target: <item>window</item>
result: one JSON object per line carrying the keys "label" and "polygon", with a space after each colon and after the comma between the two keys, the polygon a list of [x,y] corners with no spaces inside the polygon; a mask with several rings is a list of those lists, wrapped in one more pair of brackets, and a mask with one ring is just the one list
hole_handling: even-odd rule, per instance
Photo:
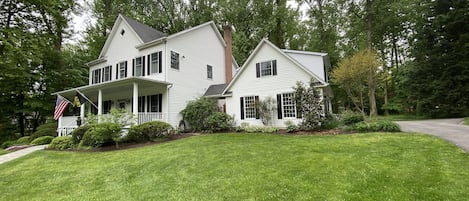
{"label": "window", "polygon": [[145,96],[141,96],[139,97],[138,98],[138,112],[145,112]]}
{"label": "window", "polygon": [[144,69],[145,57],[138,57],[133,60],[134,64],[133,62],[134,67],[133,72],[133,76],[144,76]]}
{"label": "window", "polygon": [[120,33],[122,36],[125,34],[125,30],[123,28]]}
{"label": "window", "polygon": [[213,75],[212,66],[208,65],[207,66],[207,78],[209,79],[213,79]]}
{"label": "window", "polygon": [[103,107],[102,105],[103,113],[104,114],[110,113],[110,112],[112,104],[112,101],[110,100],[106,101],[103,101]]}
{"label": "window", "polygon": [[256,77],[272,76],[277,75],[277,71],[276,60],[270,60],[272,61],[259,62],[261,63],[256,63]]}
{"label": "window", "polygon": [[162,63],[161,59],[162,53],[160,50],[160,52],[154,53],[152,53],[149,57],[150,62],[148,72],[152,73],[150,74],[157,73],[162,73]]}
{"label": "window", "polygon": [[107,66],[103,68],[103,82],[108,81],[112,80],[111,79],[112,70],[111,66]]}
{"label": "window", "polygon": [[150,112],[162,112],[162,94],[159,94],[155,95],[147,96],[148,100],[147,111]]}
{"label": "window", "polygon": [[287,118],[296,118],[297,116],[296,103],[295,104],[294,94],[292,93],[284,93],[282,94],[277,94],[277,101],[278,119]]}
{"label": "window", "polygon": [[243,118],[250,119],[258,119],[258,113],[256,105],[256,103],[259,99],[258,96],[248,96],[244,97],[241,97],[241,119],[245,119]]}
{"label": "window", "polygon": [[179,60],[179,53],[172,51],[171,52],[171,68],[179,70],[179,66],[180,68],[179,63],[180,65]]}
{"label": "window", "polygon": [[93,70],[92,73],[92,84],[100,83],[101,79],[101,69],[95,69],[97,70]]}
{"label": "window", "polygon": [[123,78],[127,77],[127,62],[125,61],[126,62],[121,62],[118,64],[119,78]]}

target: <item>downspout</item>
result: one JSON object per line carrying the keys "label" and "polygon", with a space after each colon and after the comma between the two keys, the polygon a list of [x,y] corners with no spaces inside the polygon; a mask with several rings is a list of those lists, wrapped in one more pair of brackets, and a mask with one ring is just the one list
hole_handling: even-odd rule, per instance
{"label": "downspout", "polygon": [[168,124],[169,122],[169,113],[170,99],[169,95],[170,93],[169,94],[171,87],[172,89],[172,86],[174,85],[171,84],[167,85],[167,89],[166,94],[167,92],[166,99],[167,99],[166,102],[166,115],[167,113],[165,120]]}

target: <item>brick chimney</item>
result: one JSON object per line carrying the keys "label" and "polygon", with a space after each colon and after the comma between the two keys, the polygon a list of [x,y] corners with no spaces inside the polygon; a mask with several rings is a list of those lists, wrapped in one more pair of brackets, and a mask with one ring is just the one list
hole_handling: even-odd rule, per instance
{"label": "brick chimney", "polygon": [[224,39],[226,44],[225,51],[225,82],[228,83],[231,81],[232,77],[232,38],[231,34],[232,28],[230,25],[225,25],[223,26],[224,34]]}

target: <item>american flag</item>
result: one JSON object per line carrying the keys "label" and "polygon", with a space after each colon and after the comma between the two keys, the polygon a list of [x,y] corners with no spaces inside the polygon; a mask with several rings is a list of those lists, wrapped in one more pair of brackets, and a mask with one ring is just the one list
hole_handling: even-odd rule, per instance
{"label": "american flag", "polygon": [[64,98],[62,96],[58,95],[57,98],[55,107],[54,116],[54,120],[58,120],[59,118],[67,107],[69,102]]}

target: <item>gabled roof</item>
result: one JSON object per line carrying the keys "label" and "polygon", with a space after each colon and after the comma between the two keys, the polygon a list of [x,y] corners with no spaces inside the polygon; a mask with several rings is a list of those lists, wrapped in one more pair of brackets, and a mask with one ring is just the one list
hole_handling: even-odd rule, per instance
{"label": "gabled roof", "polygon": [[315,74],[312,72],[306,67],[290,56],[284,51],[280,49],[268,40],[264,38],[257,46],[254,50],[250,55],[238,72],[237,72],[235,76],[225,89],[223,93],[227,93],[228,91],[240,76],[242,76],[243,72],[247,67],[247,66],[259,51],[264,44],[269,46],[279,53],[292,62],[311,76],[320,82],[323,86],[327,86],[329,84],[325,82]]}
{"label": "gabled roof", "polygon": [[135,20],[124,15],[121,15],[124,19],[129,25],[136,33],[141,40],[145,43],[151,41],[167,36],[167,34],[161,32],[149,26],[139,22]]}
{"label": "gabled roof", "polygon": [[109,47],[111,40],[113,37],[117,32],[117,26],[122,22],[126,23],[131,28],[130,32],[131,31],[135,34],[141,43],[144,43],[166,37],[167,34],[165,34],[159,31],[139,22],[121,14],[119,14],[108,37],[107,38],[99,56],[98,59],[103,57],[104,52],[106,52]]}
{"label": "gabled roof", "polygon": [[209,88],[208,88],[203,96],[209,96],[207,97],[214,96],[222,96],[224,90],[228,84],[224,84],[226,83],[222,84],[210,85]]}

